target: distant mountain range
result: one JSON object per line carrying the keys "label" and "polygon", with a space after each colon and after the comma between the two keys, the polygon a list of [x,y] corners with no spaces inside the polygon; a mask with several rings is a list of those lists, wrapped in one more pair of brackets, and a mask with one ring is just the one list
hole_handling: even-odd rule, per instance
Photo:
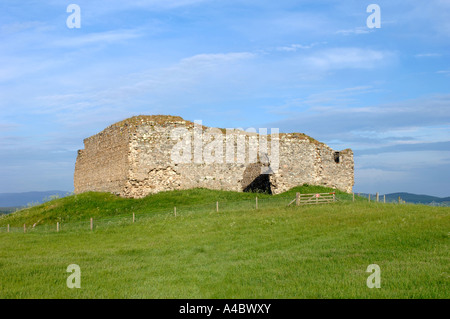
{"label": "distant mountain range", "polygon": [[[435,206],[450,206],[450,197],[438,197],[427,195],[421,195],[404,192],[394,193],[386,194],[386,202],[398,202],[399,197],[407,203],[422,204],[430,205]],[[368,197],[369,194],[365,193],[359,193],[360,196]],[[376,199],[376,194],[370,194],[372,199]],[[383,196],[384,195],[380,194],[380,201],[383,201]]]}
{"label": "distant mountain range", "polygon": [[55,196],[64,197],[70,193],[66,191],[51,190],[53,191],[30,192],[18,193],[0,193],[0,207],[23,207],[29,205],[27,204],[32,204],[41,203],[50,199],[51,196]]}

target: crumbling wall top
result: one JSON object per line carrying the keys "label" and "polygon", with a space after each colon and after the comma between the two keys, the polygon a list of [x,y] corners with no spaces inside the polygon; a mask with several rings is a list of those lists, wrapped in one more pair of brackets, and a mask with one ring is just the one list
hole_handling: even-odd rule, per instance
{"label": "crumbling wall top", "polygon": [[[141,126],[148,125],[152,126],[155,125],[162,127],[175,125],[175,126],[179,125],[188,128],[194,128],[195,123],[184,119],[180,116],[164,115],[137,115],[139,116],[134,116],[115,123],[109,126],[102,131],[92,136],[85,139],[85,141],[107,134],[112,131],[118,130],[122,132],[132,133],[136,132],[136,129]],[[303,133],[279,133],[278,137],[281,139],[304,140],[315,145],[328,147],[327,145]],[[242,131],[243,134],[259,136],[259,133],[254,133]],[[217,128],[224,133],[226,133],[226,128]],[[202,130],[208,129],[209,127],[202,125]],[[272,134],[268,134],[268,140],[271,140]]]}

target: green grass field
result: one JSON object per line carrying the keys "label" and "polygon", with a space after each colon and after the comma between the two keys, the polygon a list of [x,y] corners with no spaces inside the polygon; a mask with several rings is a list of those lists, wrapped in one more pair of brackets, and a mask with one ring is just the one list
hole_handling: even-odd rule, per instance
{"label": "green grass field", "polygon": [[[59,199],[0,218],[0,298],[450,298],[449,262],[450,208],[419,205],[406,205],[371,203],[359,198],[353,203],[349,194],[337,193],[338,202],[333,204],[286,207],[286,203],[295,197],[295,192],[324,192],[330,189],[303,186],[276,196],[258,194],[259,210],[255,209],[255,194],[214,191],[201,189],[160,193],[140,200],[125,199],[106,194],[90,193]],[[81,269],[81,289],[69,289],[66,285],[67,274],[66,269],[69,264],[78,264]],[[369,274],[366,270],[371,263],[381,267],[381,289],[369,289],[365,283]],[[89,230],[89,220],[94,217],[94,231]],[[25,235],[21,227],[25,223],[31,226]],[[62,224],[61,231],[56,233],[56,220]],[[5,233],[5,226],[11,224],[11,233]],[[136,222],[132,223],[130,215],[136,212]],[[215,201],[219,201],[219,214],[215,210]],[[173,206],[177,206],[177,217],[173,213]]]}

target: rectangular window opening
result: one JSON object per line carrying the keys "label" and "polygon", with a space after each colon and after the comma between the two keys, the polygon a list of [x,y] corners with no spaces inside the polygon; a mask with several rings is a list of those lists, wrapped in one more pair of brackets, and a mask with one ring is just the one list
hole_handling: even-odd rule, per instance
{"label": "rectangular window opening", "polygon": [[334,152],[334,159],[335,163],[339,163],[340,161],[340,153],[338,152]]}

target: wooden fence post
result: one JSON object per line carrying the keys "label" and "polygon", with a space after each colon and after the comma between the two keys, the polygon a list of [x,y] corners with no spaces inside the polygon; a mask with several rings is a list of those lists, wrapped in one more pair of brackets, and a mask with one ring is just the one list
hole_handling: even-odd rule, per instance
{"label": "wooden fence post", "polygon": [[383,198],[383,202],[386,203],[386,196],[384,193]]}
{"label": "wooden fence post", "polygon": [[369,192],[368,199],[369,203],[370,201],[370,197],[371,197]]}
{"label": "wooden fence post", "polygon": [[301,197],[300,199],[300,194],[298,191],[296,194],[296,205],[299,206],[300,204],[300,203]]}
{"label": "wooden fence post", "polygon": [[10,224],[8,224],[7,227],[7,231],[9,234],[10,230]]}
{"label": "wooden fence post", "polygon": [[256,211],[258,208],[258,197],[256,197]]}
{"label": "wooden fence post", "polygon": [[59,223],[58,221],[56,227],[57,225],[56,229],[57,227],[57,232],[59,232]]}
{"label": "wooden fence post", "polygon": [[216,205],[216,212],[219,212],[219,203],[217,200]]}
{"label": "wooden fence post", "polygon": [[176,207],[174,207],[174,216],[176,217],[177,216]]}
{"label": "wooden fence post", "polygon": [[354,203],[355,199],[355,195],[356,194],[352,193],[352,200]]}
{"label": "wooden fence post", "polygon": [[93,218],[90,218],[90,229],[92,232],[93,228]]}
{"label": "wooden fence post", "polygon": [[135,222],[135,214],[133,211],[133,215],[132,220],[134,224]]}
{"label": "wooden fence post", "polygon": [[335,202],[336,201],[335,194],[334,192],[333,194],[333,202]]}
{"label": "wooden fence post", "polygon": [[379,194],[377,191],[376,196],[376,201],[379,202]]}

